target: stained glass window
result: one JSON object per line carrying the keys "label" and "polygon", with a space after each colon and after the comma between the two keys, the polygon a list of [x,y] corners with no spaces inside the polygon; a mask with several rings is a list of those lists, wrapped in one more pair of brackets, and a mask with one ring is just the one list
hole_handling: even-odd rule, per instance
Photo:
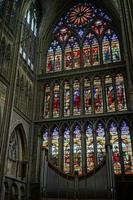
{"label": "stained glass window", "polygon": [[91,33],[89,33],[86,37],[84,42],[83,45],[83,54],[84,66],[96,65],[100,64],[99,51],[99,45],[98,40],[97,40],[95,35]]}
{"label": "stained glass window", "polygon": [[67,82],[64,82],[64,116],[70,116],[70,86],[69,82],[65,81]]}
{"label": "stained glass window", "polygon": [[92,111],[92,106],[91,91],[91,85],[89,80],[88,79],[84,79],[84,98],[85,112],[86,114],[90,114]]}
{"label": "stained glass window", "polygon": [[120,125],[121,136],[122,144],[122,153],[123,157],[124,167],[125,174],[133,174],[133,156],[131,144],[131,139],[129,126],[127,122],[128,121],[123,120]]}
{"label": "stained glass window", "polygon": [[70,128],[67,126],[65,126],[64,131],[64,172],[66,173],[70,173]]}
{"label": "stained glass window", "polygon": [[102,35],[103,32],[107,26],[108,23],[100,19],[97,19],[92,26],[92,28],[98,35]]}
{"label": "stained glass window", "polygon": [[81,146],[81,129],[80,125],[76,124],[73,131],[73,146],[74,162],[74,172],[78,172],[79,175],[83,174],[82,173],[82,157],[81,153],[82,155]]}
{"label": "stained glass window", "polygon": [[112,145],[113,158],[111,159],[113,159],[113,163],[114,169],[115,174],[119,174],[121,173],[121,169],[120,156],[119,141],[117,127],[116,123],[113,121],[112,121],[109,126],[110,142]]}
{"label": "stained glass window", "polygon": [[99,122],[96,129],[96,133],[97,147],[97,162],[98,164],[102,162],[100,161],[103,161],[105,154],[105,131],[103,123]]}
{"label": "stained glass window", "polygon": [[103,60],[103,63],[107,64],[105,63],[110,63],[111,61],[111,54],[110,43],[109,38],[107,32],[103,38],[102,45]]}
{"label": "stained glass window", "polygon": [[53,90],[53,117],[59,117],[60,111],[60,87],[58,83],[55,83]]}
{"label": "stained glass window", "polygon": [[43,142],[42,147],[46,148],[47,150],[48,148],[48,129],[45,127],[44,126],[42,133],[43,138]]}
{"label": "stained glass window", "polygon": [[58,42],[59,41],[54,40],[51,44],[50,48],[48,49],[47,60],[47,72],[58,71],[60,71],[62,66],[62,51],[60,46]]}
{"label": "stained glass window", "polygon": [[59,128],[56,126],[55,126],[52,131],[52,138],[51,145],[51,149],[52,159],[51,157],[53,165],[58,166],[59,152]]}
{"label": "stained glass window", "polygon": [[50,98],[51,94],[50,87],[48,84],[45,86],[45,91],[44,104],[44,115],[42,115],[46,118],[50,116]]}
{"label": "stained glass window", "polygon": [[73,86],[73,115],[79,115],[81,111],[81,104],[80,89],[80,82],[77,80],[75,80]]}
{"label": "stained glass window", "polygon": [[80,67],[80,50],[79,45],[76,38],[73,36],[71,37],[70,37],[66,46],[65,49],[64,65],[64,67],[66,70],[75,69]]}
{"label": "stained glass window", "polygon": [[96,77],[94,80],[94,87],[93,91],[94,101],[94,112],[97,113],[102,113],[103,111],[103,101],[102,90],[101,81],[99,77]]}
{"label": "stained glass window", "polygon": [[106,92],[106,100],[107,108],[107,112],[114,112],[115,110],[115,103],[114,92],[114,88],[112,82],[112,77],[109,75],[108,74],[105,78],[105,82]]}
{"label": "stained glass window", "polygon": [[59,25],[56,29],[58,30],[55,31],[55,35],[59,41],[63,43],[64,42],[67,40],[71,33],[71,30],[65,25],[61,23],[61,25]]}
{"label": "stained glass window", "polygon": [[87,170],[88,172],[94,169],[95,163],[95,159],[94,148],[93,133],[92,125],[88,123],[87,122],[86,129],[86,149],[87,165]]}
{"label": "stained glass window", "polygon": [[113,62],[117,62],[121,60],[120,51],[119,41],[117,36],[114,32],[112,35],[111,42],[112,57]]}
{"label": "stained glass window", "polygon": [[116,89],[117,101],[118,111],[122,111],[127,110],[126,102],[125,91],[124,83],[124,79],[122,74],[118,74],[116,77]]}

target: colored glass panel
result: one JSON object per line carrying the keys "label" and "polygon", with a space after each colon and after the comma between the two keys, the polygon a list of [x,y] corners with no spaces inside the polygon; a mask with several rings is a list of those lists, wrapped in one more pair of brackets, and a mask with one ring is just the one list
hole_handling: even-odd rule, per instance
{"label": "colored glass panel", "polygon": [[81,111],[81,106],[80,91],[80,82],[77,80],[75,80],[73,86],[73,115],[79,115]]}
{"label": "colored glass panel", "polygon": [[46,71],[48,72],[52,72],[54,67],[54,52],[52,48],[50,47],[47,54],[47,66]]}
{"label": "colored glass panel", "polygon": [[122,111],[127,110],[126,102],[125,91],[124,83],[124,79],[122,74],[118,74],[116,77],[116,88],[117,102],[118,111]]}
{"label": "colored glass panel", "polygon": [[59,117],[60,109],[60,87],[58,83],[57,82],[54,86],[53,93],[53,117]]}
{"label": "colored glass panel", "polygon": [[70,173],[70,131],[69,127],[66,126],[64,130],[64,172],[66,173]]}
{"label": "colored glass panel", "polygon": [[112,57],[113,62],[116,62],[121,60],[120,52],[119,41],[117,36],[114,32],[112,35],[111,42]]}
{"label": "colored glass panel", "polygon": [[91,125],[89,124],[87,124],[86,131],[86,149],[87,163],[87,170],[88,172],[94,169],[95,161],[94,147],[93,134],[93,130]]}
{"label": "colored glass panel", "polygon": [[99,35],[101,35],[106,27],[107,27],[107,22],[106,22],[102,20],[98,19],[99,20],[96,20],[92,26],[92,29]]}
{"label": "colored glass panel", "polygon": [[84,98],[85,112],[86,114],[90,114],[92,111],[92,102],[91,97],[92,99],[91,94],[91,88],[90,81],[88,79],[84,79]]}
{"label": "colored glass panel", "polygon": [[48,129],[46,128],[44,128],[42,133],[43,135],[43,142],[42,147],[48,149]]}
{"label": "colored glass panel", "polygon": [[64,62],[64,66],[65,70],[69,70],[73,68],[73,52],[71,47],[69,43],[66,45],[65,51]]}
{"label": "colored glass panel", "polygon": [[59,26],[59,28],[58,28],[56,33],[55,34],[57,38],[58,40],[59,38],[59,41],[63,43],[64,42],[65,42],[70,35],[71,34],[71,30],[65,25],[61,24],[63,25]]}
{"label": "colored glass panel", "polygon": [[113,165],[115,174],[121,174],[121,169],[120,156],[119,141],[117,128],[116,123],[112,121],[109,126],[110,142],[111,145],[112,143],[112,155],[113,153],[112,158],[113,156],[112,160],[113,158]]}
{"label": "colored glass panel", "polygon": [[97,39],[96,39],[94,34],[90,33],[86,36],[86,38],[83,44],[83,56],[84,66],[97,65],[100,63],[99,50],[99,45]]}
{"label": "colored glass panel", "polygon": [[100,81],[99,77],[96,77],[94,80],[94,87],[93,91],[94,101],[94,112],[97,113],[102,113],[103,111],[103,101],[102,92],[101,79]]}
{"label": "colored glass panel", "polygon": [[78,175],[81,175],[82,173],[82,157],[81,153],[82,155],[81,146],[81,127],[77,124],[76,126],[75,124],[73,135],[73,152],[74,156],[73,154],[74,158],[74,172],[78,172]]}
{"label": "colored glass panel", "polygon": [[70,10],[67,15],[68,21],[74,26],[83,26],[88,23],[88,22],[91,17],[92,13],[92,9],[88,4],[84,3],[85,4],[81,3],[75,6],[71,9]]}
{"label": "colored glass panel", "polygon": [[102,123],[98,123],[96,130],[96,134],[97,146],[97,163],[99,164],[103,161],[105,154],[105,131],[104,127]]}
{"label": "colored glass panel", "polygon": [[52,132],[52,137],[51,146],[52,160],[53,165],[58,166],[58,165],[59,151],[58,153],[59,149],[59,131],[58,127],[54,127],[53,131]]}
{"label": "colored glass panel", "polygon": [[45,118],[49,117],[50,113],[50,94],[51,94],[49,85],[46,85],[45,89],[45,93],[44,106],[44,116]]}
{"label": "colored glass panel", "polygon": [[102,42],[102,47],[103,59],[103,63],[106,63],[104,64],[109,63],[111,62],[111,56],[110,43],[109,39],[106,34],[105,35]]}
{"label": "colored glass panel", "polygon": [[114,112],[115,110],[115,103],[114,92],[114,88],[112,82],[112,77],[109,75],[108,74],[105,78],[105,82],[106,92],[106,98],[107,112]]}
{"label": "colored glass panel", "polygon": [[122,121],[120,125],[121,134],[122,150],[123,160],[124,164],[124,168],[125,174],[133,174],[133,156],[131,144],[131,139],[129,127],[128,123],[126,121]]}
{"label": "colored glass panel", "polygon": [[61,46],[57,46],[57,49],[55,51],[55,62],[54,71],[60,71],[61,70],[62,60],[62,51],[60,47]]}
{"label": "colored glass panel", "polygon": [[64,116],[69,116],[70,114],[70,86],[69,82],[65,82],[64,85]]}

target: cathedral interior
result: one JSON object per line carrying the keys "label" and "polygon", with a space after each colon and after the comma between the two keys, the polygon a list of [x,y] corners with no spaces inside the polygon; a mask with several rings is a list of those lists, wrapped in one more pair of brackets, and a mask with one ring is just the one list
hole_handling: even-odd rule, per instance
{"label": "cathedral interior", "polygon": [[67,199],[110,200],[131,200],[133,196],[132,190],[133,186],[133,0],[45,0],[0,0],[0,200],[63,200]]}

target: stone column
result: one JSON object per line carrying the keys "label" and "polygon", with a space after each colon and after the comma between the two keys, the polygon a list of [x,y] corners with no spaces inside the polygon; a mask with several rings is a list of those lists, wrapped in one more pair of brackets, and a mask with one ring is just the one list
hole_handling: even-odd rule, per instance
{"label": "stone column", "polygon": [[122,31],[123,42],[124,58],[126,62],[127,72],[128,79],[127,82],[128,82],[129,94],[129,109],[132,110],[133,110],[133,75],[133,33],[133,11],[132,13],[133,5],[133,0],[118,0],[118,4],[120,13],[120,16]]}

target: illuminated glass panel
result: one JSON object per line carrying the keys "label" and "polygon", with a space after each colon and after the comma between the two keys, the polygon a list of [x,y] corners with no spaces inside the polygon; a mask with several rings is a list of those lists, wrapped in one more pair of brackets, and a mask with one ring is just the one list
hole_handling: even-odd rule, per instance
{"label": "illuminated glass panel", "polygon": [[124,83],[124,79],[122,74],[118,74],[116,77],[116,88],[117,102],[118,111],[122,111],[127,110],[126,102],[125,91]]}
{"label": "illuminated glass panel", "polygon": [[50,98],[51,92],[50,91],[50,87],[51,86],[47,85],[45,87],[45,92],[44,105],[44,116],[45,118],[49,117],[50,113]]}
{"label": "illuminated glass panel", "polygon": [[64,116],[70,116],[70,86],[69,82],[64,82]]}
{"label": "illuminated glass panel", "polygon": [[92,26],[92,29],[99,35],[101,35],[106,27],[107,27],[107,22],[106,22],[102,20],[98,19],[99,20],[96,20]]}
{"label": "illuminated glass panel", "polygon": [[46,128],[44,128],[42,133],[43,135],[43,142],[42,147],[48,149],[48,129]]}
{"label": "illuminated glass panel", "polygon": [[59,149],[59,131],[58,127],[54,127],[52,133],[51,149],[52,153],[52,162],[55,166],[59,166],[58,165],[59,151],[58,153]]}
{"label": "illuminated glass panel", "polygon": [[64,172],[66,173],[70,173],[70,131],[69,127],[66,126],[64,130]]}
{"label": "illuminated glass panel", "polygon": [[80,91],[80,82],[77,80],[75,80],[73,86],[73,115],[80,115],[81,110],[81,106]]}
{"label": "illuminated glass panel", "polygon": [[123,120],[120,125],[121,137],[122,146],[122,150],[123,154],[122,152],[123,157],[124,167],[125,174],[133,174],[133,156],[131,144],[131,138],[130,133],[129,126],[127,122]]}
{"label": "illuminated glass panel", "polygon": [[92,111],[92,107],[91,92],[91,88],[90,81],[88,79],[84,79],[84,98],[85,112],[86,114],[90,114]]}
{"label": "illuminated glass panel", "polygon": [[52,72],[54,68],[54,52],[52,48],[51,47],[48,49],[47,58],[47,67],[46,71],[48,72]]}
{"label": "illuminated glass panel", "polygon": [[94,34],[90,33],[86,36],[84,43],[83,44],[83,54],[84,66],[96,65],[100,64],[99,49],[99,44]]}
{"label": "illuminated glass panel", "polygon": [[71,9],[70,10],[67,15],[68,20],[73,26],[78,27],[84,26],[84,25],[88,23],[89,19],[91,18],[92,12],[92,8],[86,3],[82,4],[84,3],[79,3],[79,4],[75,6]]}
{"label": "illuminated glass panel", "polygon": [[121,168],[120,157],[119,142],[118,134],[117,129],[116,123],[112,121],[109,126],[110,142],[110,144],[112,144],[113,163],[114,169],[115,174],[121,174]]}
{"label": "illuminated glass panel", "polygon": [[112,35],[111,42],[112,57],[113,62],[116,62],[121,60],[120,51],[119,41],[117,36],[114,32]]}
{"label": "illuminated glass panel", "polygon": [[46,72],[60,71],[61,70],[62,62],[62,50],[58,42],[59,41],[54,40],[51,44],[50,48],[48,49],[47,58],[47,65]]}
{"label": "illuminated glass panel", "polygon": [[58,83],[55,83],[53,90],[53,117],[59,117],[60,109],[60,87]]}
{"label": "illuminated glass panel", "polygon": [[103,99],[102,92],[101,79],[100,81],[99,77],[96,77],[94,80],[94,87],[93,91],[94,99],[94,112],[97,113],[102,113],[103,111]]}
{"label": "illuminated glass panel", "polygon": [[82,173],[82,157],[81,153],[82,155],[81,146],[81,128],[77,123],[74,128],[73,135],[73,152],[74,156],[73,154],[74,158],[74,172],[78,172],[78,175],[81,175]]}
{"label": "illuminated glass panel", "polygon": [[55,35],[59,41],[63,43],[64,42],[67,40],[71,33],[71,30],[65,25],[61,24],[61,27],[59,24],[58,29],[56,27],[57,30],[55,34]]}
{"label": "illuminated glass panel", "polygon": [[115,110],[115,103],[114,92],[114,88],[112,82],[112,77],[109,75],[108,74],[105,78],[105,82],[106,92],[106,98],[107,112],[114,112]]}
{"label": "illuminated glass panel", "polygon": [[103,161],[105,154],[105,130],[103,124],[99,122],[96,129],[96,134],[97,148],[97,163],[100,164],[101,162],[102,161]]}
{"label": "illuminated glass panel", "polygon": [[92,126],[88,123],[86,127],[86,152],[87,156],[86,154],[87,158],[87,170],[88,172],[94,169],[95,161],[94,146],[93,135],[93,131]]}
{"label": "illuminated glass panel", "polygon": [[108,35],[106,32],[104,38],[103,36],[102,47],[103,59],[103,63],[106,63],[104,64],[109,63],[111,62],[111,55],[110,42],[108,36]]}

